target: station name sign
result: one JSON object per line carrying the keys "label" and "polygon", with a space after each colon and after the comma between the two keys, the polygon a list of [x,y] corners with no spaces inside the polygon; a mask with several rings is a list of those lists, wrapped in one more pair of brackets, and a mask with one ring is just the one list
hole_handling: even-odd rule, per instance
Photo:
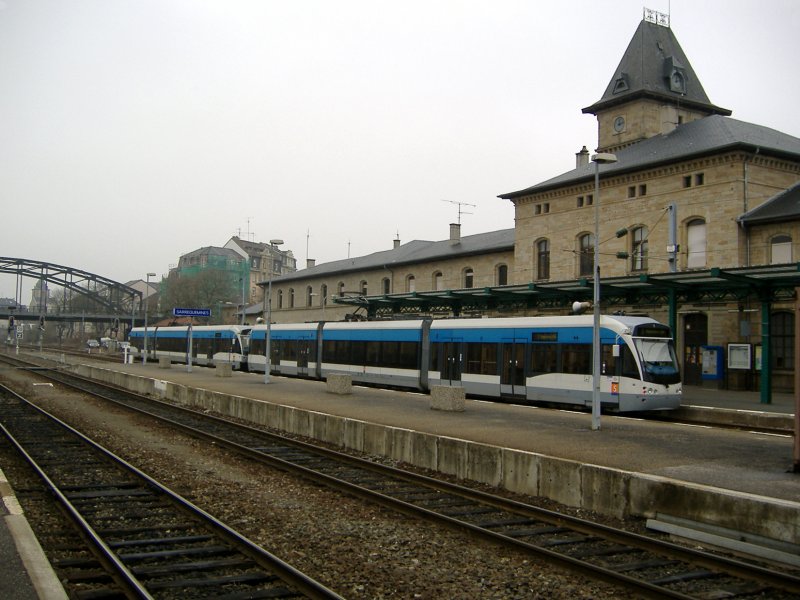
{"label": "station name sign", "polygon": [[178,317],[182,316],[187,317],[211,317],[211,309],[195,308],[173,308],[173,316]]}

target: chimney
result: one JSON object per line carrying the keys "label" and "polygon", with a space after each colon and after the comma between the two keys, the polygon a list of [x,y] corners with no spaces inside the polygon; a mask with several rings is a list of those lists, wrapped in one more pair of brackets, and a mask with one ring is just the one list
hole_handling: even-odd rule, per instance
{"label": "chimney", "polygon": [[306,268],[311,268],[315,266],[315,259],[309,258],[308,257],[306,263]]}
{"label": "chimney", "polygon": [[461,227],[460,223],[451,223],[450,226],[450,241],[449,239],[451,245],[460,244],[460,227]]}
{"label": "chimney", "polygon": [[580,152],[576,153],[576,168],[580,168],[589,165],[590,154],[585,145],[584,145]]}
{"label": "chimney", "polygon": [[393,249],[398,249],[401,243],[399,237],[393,240]]}

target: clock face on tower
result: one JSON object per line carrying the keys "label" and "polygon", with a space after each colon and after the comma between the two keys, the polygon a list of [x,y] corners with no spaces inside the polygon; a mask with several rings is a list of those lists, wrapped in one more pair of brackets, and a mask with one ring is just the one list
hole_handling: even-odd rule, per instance
{"label": "clock face on tower", "polygon": [[625,127],[625,121],[624,117],[620,116],[619,116],[614,119],[614,121],[613,126],[615,131],[619,133],[623,131]]}

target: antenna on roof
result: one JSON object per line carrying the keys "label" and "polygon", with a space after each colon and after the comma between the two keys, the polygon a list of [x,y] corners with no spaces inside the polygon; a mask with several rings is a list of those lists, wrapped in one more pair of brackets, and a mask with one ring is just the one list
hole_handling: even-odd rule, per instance
{"label": "antenna on roof", "polygon": [[465,206],[477,207],[475,206],[477,205],[464,202],[446,200],[444,199],[440,201],[451,203],[458,206],[458,220],[457,222],[460,226],[461,222],[461,218],[462,214],[472,214],[474,213],[463,211],[461,207]]}

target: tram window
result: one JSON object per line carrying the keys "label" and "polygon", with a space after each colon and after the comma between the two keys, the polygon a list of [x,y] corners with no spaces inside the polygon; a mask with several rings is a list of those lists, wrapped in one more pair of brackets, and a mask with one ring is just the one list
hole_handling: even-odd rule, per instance
{"label": "tram window", "polygon": [[613,345],[603,343],[601,351],[601,374],[609,376],[612,376],[616,374],[616,357],[613,356]]}
{"label": "tram window", "polygon": [[632,352],[627,345],[621,346],[622,352],[622,370],[621,375],[624,377],[628,377],[638,379],[640,378],[640,373]]}
{"label": "tram window", "polygon": [[398,367],[412,369],[418,368],[419,345],[415,342],[400,342],[399,345],[397,361],[396,363]]}
{"label": "tram window", "polygon": [[466,363],[465,372],[478,374],[493,375],[497,375],[497,345],[488,343],[468,343],[466,346]]}
{"label": "tram window", "polygon": [[439,355],[441,344],[439,343],[432,343],[430,353],[430,371],[439,371]]}
{"label": "tram window", "polygon": [[592,370],[591,363],[591,346],[587,344],[564,344],[561,348],[561,352],[562,372],[572,374],[591,374]]}
{"label": "tram window", "polygon": [[380,342],[370,341],[365,343],[365,363],[367,366],[378,367],[380,366]]}
{"label": "tram window", "polygon": [[531,354],[531,371],[533,374],[548,373],[558,372],[557,358],[558,358],[557,346],[553,344],[533,344]]}

